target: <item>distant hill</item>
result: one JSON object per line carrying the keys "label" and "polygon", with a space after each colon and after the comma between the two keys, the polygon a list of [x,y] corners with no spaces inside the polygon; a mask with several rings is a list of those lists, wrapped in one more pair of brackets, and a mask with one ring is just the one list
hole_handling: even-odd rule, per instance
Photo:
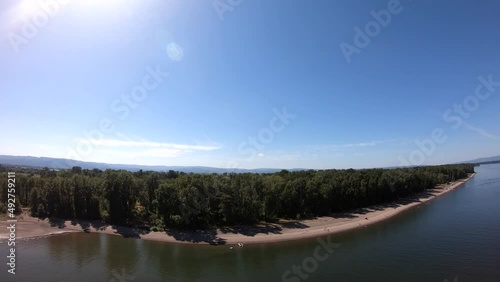
{"label": "distant hill", "polygon": [[[227,172],[244,173],[272,173],[281,171],[283,169],[275,168],[241,169],[232,169],[198,166],[156,166],[138,165],[118,164],[114,164],[91,162],[86,162],[60,158],[22,156],[0,155],[0,164],[17,166],[36,167],[40,168],[47,167],[53,169],[69,169],[74,166],[78,166],[84,169],[92,169],[96,168],[102,170],[109,169],[126,170],[134,172],[139,170],[166,171],[170,170],[181,171],[187,173],[223,173]],[[290,171],[305,170],[297,168],[298,169],[289,169]]]}
{"label": "distant hill", "polygon": [[[92,169],[96,168],[102,170],[110,169],[125,170],[134,172],[139,170],[166,171],[170,170],[181,171],[187,173],[200,173],[204,174],[232,172],[239,173],[272,173],[281,171],[281,168],[269,168],[247,169],[231,169],[211,167],[201,166],[156,166],[125,164],[113,164],[93,162],[86,162],[60,158],[38,157],[24,156],[0,155],[0,164],[27,167],[41,168],[46,167],[53,169],[69,169],[74,166],[78,166],[84,169]],[[485,163],[500,162],[500,156],[495,156],[493,157],[487,157],[461,162],[459,163]],[[293,169],[286,169],[290,171],[308,170],[304,168],[295,168]],[[386,167],[386,169],[395,168],[397,167]]]}
{"label": "distant hill", "polygon": [[500,162],[500,156],[492,156],[494,157],[490,157],[480,158],[464,162],[461,163],[476,163],[480,164],[481,163],[489,163]]}

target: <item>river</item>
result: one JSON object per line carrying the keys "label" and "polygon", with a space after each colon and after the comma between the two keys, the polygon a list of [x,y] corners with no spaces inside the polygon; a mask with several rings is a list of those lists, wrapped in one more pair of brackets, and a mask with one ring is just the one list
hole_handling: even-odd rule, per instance
{"label": "river", "polygon": [[[431,282],[500,281],[500,164],[489,164],[476,167],[477,175],[464,185],[457,189],[381,223],[328,237],[289,242],[245,246],[231,250],[226,246],[190,245],[165,243],[125,238],[103,234],[74,233],[29,240],[21,240],[17,247],[17,263],[15,275],[8,274],[5,262],[0,275],[0,281],[88,281],[215,281],[296,281],[422,281]],[[0,249],[2,260],[6,262],[7,246],[2,242]],[[336,245],[332,248],[324,248],[329,240]]]}

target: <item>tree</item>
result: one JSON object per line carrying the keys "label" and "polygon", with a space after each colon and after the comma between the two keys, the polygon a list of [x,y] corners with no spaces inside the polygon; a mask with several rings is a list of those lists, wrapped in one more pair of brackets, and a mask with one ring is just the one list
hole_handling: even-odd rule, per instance
{"label": "tree", "polygon": [[73,166],[71,170],[72,172],[73,173],[78,174],[82,172],[82,168],[79,166]]}

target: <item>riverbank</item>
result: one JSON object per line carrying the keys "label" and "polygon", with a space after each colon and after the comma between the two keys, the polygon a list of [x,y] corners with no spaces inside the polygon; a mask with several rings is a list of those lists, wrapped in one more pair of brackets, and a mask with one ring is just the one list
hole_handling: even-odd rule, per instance
{"label": "riverbank", "polygon": [[[124,237],[175,243],[227,245],[235,245],[240,242],[245,244],[268,243],[302,239],[327,235],[363,227],[385,220],[413,207],[423,204],[460,186],[476,175],[471,173],[468,178],[459,180],[450,184],[440,185],[435,188],[416,195],[386,204],[357,209],[350,212],[340,213],[308,220],[294,221],[281,221],[277,223],[269,223],[250,226],[235,226],[209,230],[184,231],[171,229],[164,232],[151,232],[135,228],[124,227],[105,224],[99,221],[72,221],[42,220],[25,215],[19,216],[16,225],[16,238],[21,239],[42,237],[72,232],[83,232],[102,233],[114,235],[119,235]],[[8,235],[6,228],[9,224],[3,219],[0,223],[0,242],[4,242]]]}

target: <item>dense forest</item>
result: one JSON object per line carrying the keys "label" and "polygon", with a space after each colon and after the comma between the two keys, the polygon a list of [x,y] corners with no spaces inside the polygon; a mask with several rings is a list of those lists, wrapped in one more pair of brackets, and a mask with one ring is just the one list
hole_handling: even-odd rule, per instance
{"label": "dense forest", "polygon": [[[74,167],[70,170],[54,171],[47,168],[28,172],[16,169],[16,199],[17,203],[30,208],[32,216],[41,217],[54,217],[68,219],[101,219],[110,223],[143,225],[155,230],[161,230],[166,227],[202,227],[249,223],[260,221],[274,221],[280,218],[300,218],[323,215],[386,202],[430,189],[437,185],[454,181],[463,178],[474,171],[474,165],[450,165],[391,169],[337,170],[312,170],[291,172],[284,170],[273,174],[237,173],[213,174],[189,174],[173,171],[163,172],[141,171],[135,172],[111,170],[83,170],[79,167]],[[1,212],[6,212],[7,184],[6,167],[0,167]]]}

